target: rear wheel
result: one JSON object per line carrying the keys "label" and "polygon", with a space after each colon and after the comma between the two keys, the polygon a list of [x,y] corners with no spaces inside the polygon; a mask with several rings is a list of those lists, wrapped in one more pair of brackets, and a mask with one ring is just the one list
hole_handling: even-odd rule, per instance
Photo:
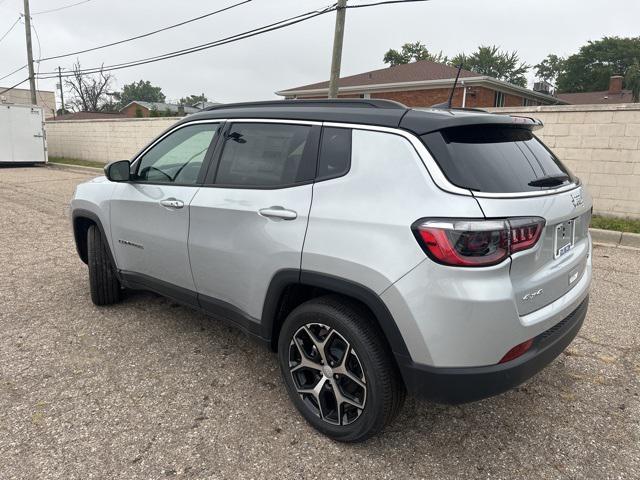
{"label": "rear wheel", "polygon": [[120,301],[121,286],[107,251],[108,247],[100,231],[96,225],[91,225],[88,230],[87,237],[87,245],[90,289],[92,302],[99,306],[112,304]]}
{"label": "rear wheel", "polygon": [[307,421],[319,431],[336,440],[348,442],[362,441],[379,432],[395,418],[404,400],[405,392],[390,352],[375,322],[361,306],[337,296],[326,296],[306,302],[295,309],[286,319],[280,334],[278,351],[280,365],[290,398]]}

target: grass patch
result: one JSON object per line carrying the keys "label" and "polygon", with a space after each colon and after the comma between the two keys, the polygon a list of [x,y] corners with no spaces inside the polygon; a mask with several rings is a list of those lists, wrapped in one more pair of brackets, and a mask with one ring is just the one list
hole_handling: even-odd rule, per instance
{"label": "grass patch", "polygon": [[636,233],[640,233],[640,220],[624,218],[616,218],[594,215],[591,220],[590,227],[601,229]]}
{"label": "grass patch", "polygon": [[59,157],[49,157],[49,162],[52,163],[89,167],[98,168],[102,169],[105,165],[105,163],[96,161],[88,160],[75,159]]}

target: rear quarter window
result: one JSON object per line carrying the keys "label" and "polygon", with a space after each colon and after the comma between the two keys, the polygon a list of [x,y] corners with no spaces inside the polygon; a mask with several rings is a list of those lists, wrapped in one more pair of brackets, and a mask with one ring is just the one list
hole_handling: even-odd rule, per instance
{"label": "rear quarter window", "polygon": [[[555,156],[529,129],[499,125],[479,125],[448,128],[427,134],[421,137],[427,147],[449,181],[459,187],[481,192],[504,193],[537,191],[566,185],[577,180],[571,173]],[[533,186],[529,184],[544,177],[555,177],[565,175],[569,178],[552,186]]]}

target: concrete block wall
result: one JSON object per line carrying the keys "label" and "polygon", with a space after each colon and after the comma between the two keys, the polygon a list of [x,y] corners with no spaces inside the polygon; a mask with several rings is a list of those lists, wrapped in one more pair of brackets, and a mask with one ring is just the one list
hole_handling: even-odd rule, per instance
{"label": "concrete block wall", "polygon": [[106,163],[116,160],[130,159],[142,148],[161,133],[179,120],[179,118],[168,118],[147,118],[51,121],[46,122],[47,141],[49,156],[98,161]]}
{"label": "concrete block wall", "polygon": [[[555,153],[588,187],[594,198],[594,211],[599,214],[640,219],[640,104],[619,104],[615,105],[581,105],[495,108],[489,110],[499,113],[528,116],[538,118],[544,123],[544,128],[535,132]],[[62,121],[46,122],[49,155],[107,162],[130,158],[155,137],[178,120],[177,118],[136,118],[124,119]]]}
{"label": "concrete block wall", "polygon": [[586,184],[594,199],[594,213],[621,217],[640,218],[640,104],[617,104],[612,105],[581,105],[493,108],[492,112],[535,117],[544,123],[544,128],[535,132],[567,166]]}

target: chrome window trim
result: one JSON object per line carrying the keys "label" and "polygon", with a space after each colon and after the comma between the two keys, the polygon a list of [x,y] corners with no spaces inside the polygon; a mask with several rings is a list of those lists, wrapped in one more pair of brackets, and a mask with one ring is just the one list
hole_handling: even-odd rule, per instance
{"label": "chrome window trim", "polygon": [[288,124],[311,125],[316,125],[320,126],[324,123],[319,121],[295,120],[280,119],[244,118],[230,118],[225,120],[226,122],[233,123],[273,123]]}
{"label": "chrome window trim", "polygon": [[456,194],[481,198],[521,198],[545,196],[572,190],[580,187],[580,184],[575,183],[554,189],[530,192],[512,192],[506,193],[476,192],[456,186],[448,180],[434,159],[424,145],[416,135],[401,129],[395,128],[369,125],[331,122],[322,122],[323,126],[342,128],[349,128],[361,130],[378,131],[402,136],[410,142],[418,154],[432,179],[438,188],[447,192]]}
{"label": "chrome window trim", "polygon": [[159,137],[137,154],[131,162],[131,167],[149,150],[159,142],[172,133],[181,128],[192,125],[207,123],[222,123],[226,122],[237,123],[275,123],[282,124],[315,125],[340,128],[347,128],[388,133],[398,135],[408,140],[414,148],[435,184],[439,188],[444,191],[455,194],[481,198],[521,198],[547,196],[569,191],[580,187],[580,183],[574,183],[557,188],[540,191],[528,192],[512,192],[506,193],[476,192],[456,186],[449,181],[420,139],[415,135],[399,128],[386,127],[353,123],[309,121],[305,120],[258,118],[220,118],[218,119],[206,119],[189,121],[176,126]]}

